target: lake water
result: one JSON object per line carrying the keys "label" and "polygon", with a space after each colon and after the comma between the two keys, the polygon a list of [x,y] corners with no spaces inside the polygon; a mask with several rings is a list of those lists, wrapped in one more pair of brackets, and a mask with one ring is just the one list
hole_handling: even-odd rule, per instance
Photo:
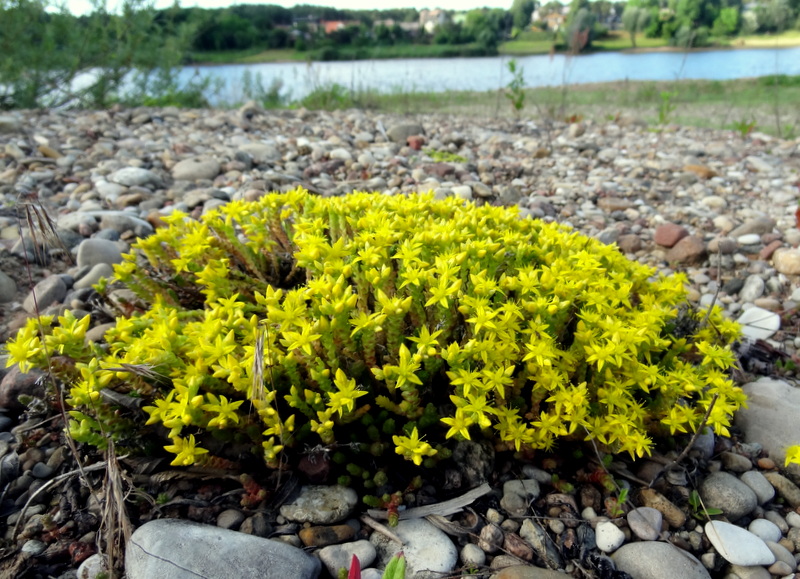
{"label": "lake water", "polygon": [[[505,86],[511,78],[506,67],[509,57],[372,60],[305,63],[283,63],[186,67],[182,72],[182,79],[186,80],[196,74],[219,79],[222,89],[213,99],[217,104],[242,100],[244,71],[259,76],[264,87],[269,87],[275,78],[280,80],[290,100],[300,99],[316,88],[336,83],[355,90],[373,89],[383,92],[407,92],[460,90],[481,91],[494,90]],[[800,75],[800,47],[778,49],[749,49],[702,51],[685,53],[673,52],[626,53],[617,52],[598,53],[574,57],[539,55],[516,58],[524,70],[525,85],[529,87],[553,86],[565,83],[586,83],[629,80],[655,80],[694,79],[726,80],[775,74]]]}

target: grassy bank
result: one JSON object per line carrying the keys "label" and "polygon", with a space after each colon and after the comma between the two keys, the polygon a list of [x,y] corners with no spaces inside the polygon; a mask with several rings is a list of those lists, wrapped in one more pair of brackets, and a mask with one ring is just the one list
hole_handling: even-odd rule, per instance
{"label": "grassy bank", "polygon": [[301,52],[291,49],[272,49],[268,50],[252,49],[238,51],[194,52],[189,55],[189,64],[246,64],[303,61],[321,61],[414,58],[440,58],[485,56],[494,54],[494,50],[488,50],[477,42],[459,45],[439,44],[428,45],[414,44],[402,44],[387,46],[358,46],[346,45],[327,47]]}
{"label": "grassy bank", "polygon": [[[800,133],[800,76],[775,76],[731,81],[702,81],[692,80],[661,82],[638,82],[628,81],[531,89],[525,90],[525,106],[521,114],[521,120],[582,118],[604,121],[618,117],[637,118],[655,127],[662,121],[666,124],[678,124],[720,129],[733,129],[742,132],[752,125],[751,129],[792,139]],[[384,112],[406,114],[424,112],[489,117],[512,117],[514,112],[501,91],[475,92],[454,91],[439,93],[394,92],[390,94],[379,94],[373,91],[350,91],[340,86],[335,91],[335,98],[331,98],[331,88],[322,88],[296,105],[312,108],[362,108]],[[666,100],[663,93],[671,93]]]}
{"label": "grassy bank", "polygon": [[[493,55],[493,51],[475,43],[459,45],[443,45],[402,44],[387,46],[358,46],[344,45],[299,52],[292,49],[275,49],[263,50],[258,48],[236,51],[193,52],[189,56],[189,64],[246,64],[303,61],[359,60],[372,59],[469,57]],[[555,46],[551,33],[530,31],[521,34],[514,40],[501,43],[497,48],[497,54],[512,56],[547,54],[553,51],[563,52],[567,49],[559,40]],[[636,35],[635,49],[629,34],[623,31],[610,31],[607,37],[593,41],[593,51],[658,50],[670,48],[668,42],[661,38],[648,38],[641,34]],[[800,45],[800,31],[788,31],[781,34],[737,37],[733,39],[715,39],[714,44],[719,47],[745,48],[772,47],[788,47]]]}
{"label": "grassy bank", "polygon": [[[772,35],[745,36],[734,38],[718,38],[712,39],[713,47],[728,48],[761,48],[790,47],[800,45],[800,31],[795,30]],[[637,34],[635,48],[629,35],[626,31],[609,31],[608,37],[592,41],[592,51],[651,50],[658,50],[672,48],[664,38],[649,38],[641,34]],[[527,32],[520,35],[517,39],[503,43],[497,48],[501,54],[513,56],[521,56],[551,53],[553,45],[553,38],[546,32]],[[560,52],[565,50],[565,46],[557,43],[556,50]]]}

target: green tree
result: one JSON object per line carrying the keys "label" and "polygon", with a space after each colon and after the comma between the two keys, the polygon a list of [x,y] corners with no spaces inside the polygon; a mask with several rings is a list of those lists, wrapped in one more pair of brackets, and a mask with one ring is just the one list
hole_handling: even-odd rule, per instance
{"label": "green tree", "polygon": [[766,33],[780,32],[790,27],[794,19],[791,7],[786,0],[770,0],[770,1],[757,7],[756,12],[759,32],[768,32]]}
{"label": "green tree", "polygon": [[535,0],[514,0],[510,10],[510,12],[513,18],[513,26],[520,30],[524,30],[530,26],[531,20],[531,16],[535,8],[536,4]]}
{"label": "green tree", "polygon": [[98,1],[90,15],[76,18],[63,7],[57,10],[46,0],[0,0],[0,106],[27,108],[63,106],[85,106],[102,109],[115,100],[126,98],[143,97],[156,86],[161,90],[176,90],[177,71],[193,32],[189,25],[176,26],[167,15],[156,21],[156,11],[142,0],[125,0],[117,15],[107,12],[104,4]]}
{"label": "green tree", "polygon": [[646,8],[639,6],[627,5],[624,10],[622,16],[622,21],[624,29],[630,34],[632,45],[636,49],[636,35],[640,33],[646,29],[651,19],[651,12]]}
{"label": "green tree", "polygon": [[713,36],[731,36],[736,34],[739,28],[740,14],[739,9],[733,7],[721,8],[718,16],[714,21],[712,29]]}

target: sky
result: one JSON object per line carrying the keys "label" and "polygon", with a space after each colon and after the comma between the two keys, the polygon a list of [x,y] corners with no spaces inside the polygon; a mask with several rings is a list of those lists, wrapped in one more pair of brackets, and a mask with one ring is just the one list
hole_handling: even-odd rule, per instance
{"label": "sky", "polygon": [[[256,4],[274,4],[286,7],[290,7],[297,4],[309,4],[327,6],[343,9],[379,9],[402,8],[415,8],[419,10],[426,8],[438,8],[450,10],[467,10],[483,7],[510,9],[513,0],[345,0],[251,0],[181,0],[179,4],[183,7],[219,8],[235,4],[251,3]],[[77,15],[92,11],[92,4],[90,0],[65,0],[66,5],[70,12]],[[165,8],[172,5],[172,0],[154,0],[155,8]],[[116,0],[108,0],[107,5],[110,9],[114,7]]]}

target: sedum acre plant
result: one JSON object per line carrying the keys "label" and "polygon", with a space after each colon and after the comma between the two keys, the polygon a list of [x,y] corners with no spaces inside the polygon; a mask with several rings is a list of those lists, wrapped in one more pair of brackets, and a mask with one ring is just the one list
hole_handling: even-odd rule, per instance
{"label": "sedum acre plant", "polygon": [[[445,456],[447,439],[467,439],[481,433],[505,449],[550,449],[560,438],[593,439],[608,451],[642,456],[651,450],[653,434],[695,431],[715,398],[708,422],[719,433],[726,433],[731,415],[745,400],[727,374],[736,361],[730,348],[739,328],[715,309],[707,315],[686,308],[683,277],[657,277],[652,269],[627,260],[618,250],[559,225],[519,218],[514,208],[480,207],[454,199],[436,201],[431,194],[393,197],[362,193],[326,199],[299,190],[285,194],[270,194],[255,202],[231,202],[195,221],[177,212],[169,217],[170,226],[138,242],[115,271],[116,279],[140,298],[105,335],[105,343],[83,343],[88,321],[71,315],[30,321],[8,345],[11,363],[48,368],[47,351],[61,362],[49,365],[69,386],[70,433],[76,440],[102,446],[108,436],[128,446],[159,431],[168,437],[161,444],[180,466],[212,460],[208,447],[213,437],[250,444],[274,467],[288,448],[322,444],[330,448],[358,443],[378,456],[388,447],[419,466]],[[134,405],[120,402],[141,398],[141,418]]]}

